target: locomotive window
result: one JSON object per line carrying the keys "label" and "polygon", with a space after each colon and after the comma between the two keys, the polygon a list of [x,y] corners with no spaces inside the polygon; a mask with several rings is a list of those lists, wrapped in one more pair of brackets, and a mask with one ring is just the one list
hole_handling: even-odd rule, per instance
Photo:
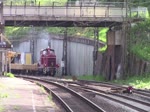
{"label": "locomotive window", "polygon": [[54,51],[50,51],[51,54],[54,54]]}

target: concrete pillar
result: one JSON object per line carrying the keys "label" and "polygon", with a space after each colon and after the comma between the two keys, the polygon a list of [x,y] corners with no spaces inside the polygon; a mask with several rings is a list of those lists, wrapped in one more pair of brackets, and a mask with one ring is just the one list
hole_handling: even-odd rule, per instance
{"label": "concrete pillar", "polygon": [[108,45],[106,53],[106,65],[105,69],[107,80],[111,80],[121,77],[121,72],[122,72],[121,70],[122,66],[121,62],[122,54],[122,30],[119,30],[115,31],[109,30],[107,33],[107,45]]}

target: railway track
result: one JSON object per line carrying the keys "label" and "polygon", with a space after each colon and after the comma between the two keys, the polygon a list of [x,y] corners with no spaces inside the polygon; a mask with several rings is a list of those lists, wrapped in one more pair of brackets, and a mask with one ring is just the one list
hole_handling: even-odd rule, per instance
{"label": "railway track", "polygon": [[[83,84],[81,83],[88,85],[92,85],[96,87],[96,86],[99,87],[99,86],[103,87],[107,87],[111,89],[119,89],[117,88],[126,89],[127,87],[128,86],[123,86],[116,84],[109,83],[105,82],[97,82],[91,81],[79,80],[79,83]],[[140,99],[145,100],[149,102],[150,102],[150,91],[147,90],[133,89],[134,96],[135,99]],[[133,96],[129,96],[132,97],[133,97]]]}
{"label": "railway track", "polygon": [[24,77],[20,76],[23,78],[27,80],[33,81],[43,86],[44,86],[44,89],[45,87],[47,91],[51,91],[51,92],[53,95],[54,96],[60,101],[67,112],[105,112],[105,111],[94,103],[89,100],[85,97],[76,92],[75,91],[68,88],[56,82],[49,81],[43,80],[39,78],[28,77]]}
{"label": "railway track", "polygon": [[[116,84],[106,82],[102,82],[90,81],[82,80],[78,80],[78,82],[79,82],[91,85],[96,85],[94,86],[98,85],[96,86],[102,86],[114,88],[126,88],[126,86],[123,86]],[[144,90],[138,89],[134,89],[133,91],[139,94],[142,94],[146,96],[150,97],[150,90]]]}
{"label": "railway track", "polygon": [[[126,106],[140,112],[148,112],[150,108],[148,107],[150,107],[150,103],[148,102],[143,101],[129,97],[118,94],[108,93],[107,95],[105,91],[96,89],[94,88],[84,86],[86,87],[82,86],[83,87],[77,86],[70,85],[71,88],[73,89],[73,88],[77,90],[79,89],[83,89],[82,90],[94,93],[96,95],[106,98],[106,99],[114,101]],[[137,106],[138,105],[140,106]]]}
{"label": "railway track", "polygon": [[[74,81],[76,82],[70,81],[66,81],[54,78],[46,78],[42,77],[42,79],[55,81],[64,83],[64,82],[69,83],[73,84],[72,83],[80,85],[91,85],[105,87],[112,89],[116,89],[120,88],[124,89],[128,86],[123,86],[116,84],[114,84],[106,82],[100,82],[92,81],[80,80]],[[135,94],[143,98],[144,99],[149,99],[150,102],[150,91],[147,90],[133,89],[134,94]]]}
{"label": "railway track", "polygon": [[[96,88],[93,88],[96,87],[103,86],[103,87],[112,88],[117,88],[121,86],[116,86],[112,84],[102,83],[103,84],[99,83],[91,82],[87,81],[89,82],[83,81],[84,82],[80,81],[64,81],[51,78],[49,80],[48,76],[47,78],[44,77],[40,78],[42,77],[38,78],[39,79],[47,80],[47,82],[56,82],[57,84],[59,83],[61,85],[65,85],[70,88],[74,90],[74,91],[78,91],[77,95],[82,89],[83,96],[87,92],[94,95],[99,96],[100,96],[109,100],[119,103],[135,110],[139,112],[149,112],[150,102],[141,100],[134,98],[132,98],[132,95],[128,95],[128,96],[121,94],[107,93],[106,95],[106,91],[100,90]],[[85,99],[86,97],[89,101],[90,100],[100,107],[102,107],[101,104],[98,103],[93,100],[92,100],[87,96],[89,95],[85,95]],[[148,98],[149,98],[148,96],[144,96],[146,100]],[[102,110],[105,111],[103,110],[107,111],[106,110],[109,112],[107,109],[103,108]],[[118,112],[116,111],[118,110],[114,111],[114,112]],[[60,92],[58,93],[63,93],[61,92]],[[99,111],[97,112],[102,112],[100,111]],[[72,86],[75,85],[77,86]],[[94,87],[90,87],[93,86],[94,86]],[[141,106],[136,106],[139,105]],[[140,92],[142,92],[141,90]],[[65,102],[67,102],[66,100]],[[79,100],[78,102],[80,102]],[[92,112],[94,112],[93,110]],[[129,102],[131,103],[128,103]]]}
{"label": "railway track", "polygon": [[[65,81],[69,86],[73,84],[77,84],[78,86],[82,86],[79,88],[85,89],[83,90],[88,91],[101,96],[112,100],[120,103],[136,110],[142,112],[147,112],[149,111],[148,107],[150,107],[150,98],[148,92],[150,91],[145,91],[139,90],[139,91],[135,89],[134,90],[134,95],[140,95],[138,94],[143,95],[139,97],[143,97],[141,99],[133,97],[132,95],[117,94],[113,93],[106,94],[106,91],[101,90],[86,86],[84,85],[87,85],[92,86],[90,85],[97,86],[101,86],[111,88],[127,88],[125,87],[109,83],[98,83],[92,82],[92,83],[88,81],[82,81],[84,82],[80,81],[75,82],[69,81]],[[63,83],[63,81],[59,81],[57,82]],[[144,92],[146,94],[141,94]],[[117,100],[117,99],[121,99],[122,100]],[[132,103],[127,103],[127,102],[131,102]],[[139,107],[136,105],[140,105]],[[149,98],[149,102],[148,100]]]}

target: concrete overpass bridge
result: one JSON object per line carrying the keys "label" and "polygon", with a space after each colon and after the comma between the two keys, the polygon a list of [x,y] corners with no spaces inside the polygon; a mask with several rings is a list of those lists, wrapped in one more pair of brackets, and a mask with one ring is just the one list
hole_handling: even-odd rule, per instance
{"label": "concrete overpass bridge", "polygon": [[7,26],[27,26],[31,25],[36,26],[56,26],[69,27],[76,26],[89,27],[87,26],[94,27],[109,27],[122,24],[124,21],[127,15],[127,11],[126,6],[124,3],[100,3],[96,3],[92,5],[79,4],[73,5],[68,3],[62,6],[53,4],[49,6],[41,6],[39,2],[38,5],[29,5],[25,2],[24,5],[19,5],[13,4],[13,2],[9,3],[11,4],[5,4],[1,6],[3,21],[6,27]]}

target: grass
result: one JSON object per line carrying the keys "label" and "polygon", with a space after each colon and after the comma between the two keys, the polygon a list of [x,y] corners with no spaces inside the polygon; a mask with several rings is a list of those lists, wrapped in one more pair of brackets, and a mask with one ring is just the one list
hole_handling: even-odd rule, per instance
{"label": "grass", "polygon": [[48,98],[49,101],[52,102],[52,97],[51,93],[49,93]]}
{"label": "grass", "polygon": [[118,80],[112,81],[115,83],[123,85],[130,85],[136,88],[141,89],[150,89],[150,74],[145,74],[147,75],[134,76],[128,77],[124,80]]}
{"label": "grass", "polygon": [[19,110],[20,108],[20,107],[16,105],[15,107],[14,105],[14,110]]}
{"label": "grass", "polygon": [[[122,85],[130,85],[134,87],[134,88],[141,89],[150,89],[150,74],[143,74],[145,75],[141,75],[137,76],[138,75],[134,76],[136,75],[128,77],[124,80],[116,80],[112,81],[112,83],[116,83]],[[95,76],[91,75],[84,75],[82,76],[78,76],[77,79],[86,80],[100,81],[104,82],[102,81],[105,81],[104,77],[103,77],[99,75]]]}
{"label": "grass", "polygon": [[0,99],[3,98],[7,98],[8,96],[8,94],[4,93],[0,93]]}
{"label": "grass", "polygon": [[[47,93],[43,86],[41,84],[40,86],[41,92],[47,94]],[[50,92],[48,95],[48,101],[52,103],[52,96]]]}
{"label": "grass", "polygon": [[4,85],[0,84],[0,100],[3,98],[7,98],[8,96],[8,94],[3,92],[5,91],[4,90],[8,88]]}
{"label": "grass", "polygon": [[85,75],[81,76],[78,76],[77,79],[82,80],[87,80],[100,81],[104,81],[105,80],[103,76],[97,75],[96,76],[90,75]]}
{"label": "grass", "polygon": [[[5,98],[8,98],[8,94],[3,92],[5,91],[4,90],[8,87],[4,86],[6,85],[0,84],[0,102],[1,104],[1,100]],[[4,106],[2,105],[0,105],[0,112],[4,112],[5,110]]]}
{"label": "grass", "polygon": [[42,85],[40,85],[40,89],[42,93],[46,93],[46,91]]}
{"label": "grass", "polygon": [[3,106],[1,104],[0,106],[0,112],[4,112],[5,110]]}

